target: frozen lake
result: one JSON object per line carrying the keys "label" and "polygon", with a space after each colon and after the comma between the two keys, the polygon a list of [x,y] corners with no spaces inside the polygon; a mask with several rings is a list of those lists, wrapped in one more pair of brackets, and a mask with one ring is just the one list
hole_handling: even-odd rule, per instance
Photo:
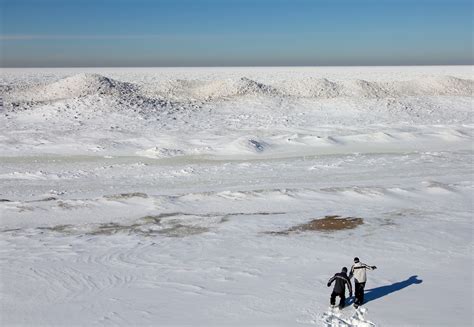
{"label": "frozen lake", "polygon": [[[0,246],[1,278],[0,318],[3,325],[323,325],[322,314],[328,310],[330,290],[325,283],[344,266],[350,267],[355,256],[379,269],[369,272],[366,293],[367,320],[382,326],[472,325],[473,165],[472,66],[440,66],[430,67],[226,68],[3,69],[0,76],[3,106],[0,110]],[[321,228],[320,219],[338,227],[358,217],[356,226]],[[345,319],[355,310],[350,306],[340,313]]]}

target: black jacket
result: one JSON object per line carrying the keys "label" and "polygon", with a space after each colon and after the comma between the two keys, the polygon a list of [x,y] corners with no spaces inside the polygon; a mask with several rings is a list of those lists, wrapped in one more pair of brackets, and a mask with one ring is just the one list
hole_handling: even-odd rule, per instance
{"label": "black jacket", "polygon": [[350,293],[352,294],[352,288],[351,283],[348,276],[343,272],[339,272],[341,273],[336,273],[328,282],[328,286],[329,286],[335,281],[333,292],[340,294],[345,294],[345,285],[347,284]]}

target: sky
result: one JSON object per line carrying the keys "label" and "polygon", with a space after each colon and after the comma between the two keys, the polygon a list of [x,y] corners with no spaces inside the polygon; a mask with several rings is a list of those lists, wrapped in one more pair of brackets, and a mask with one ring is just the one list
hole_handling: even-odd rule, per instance
{"label": "sky", "polygon": [[81,0],[0,0],[0,67],[123,67],[180,66],[327,66],[350,65],[414,65],[473,64],[473,0],[467,0]]}

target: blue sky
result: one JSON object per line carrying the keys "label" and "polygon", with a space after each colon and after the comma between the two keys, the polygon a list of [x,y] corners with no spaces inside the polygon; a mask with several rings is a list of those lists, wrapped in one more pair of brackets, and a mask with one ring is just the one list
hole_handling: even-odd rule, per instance
{"label": "blue sky", "polygon": [[1,0],[0,65],[4,67],[79,66],[230,66],[359,65],[473,64],[473,2],[467,0],[156,0]]}

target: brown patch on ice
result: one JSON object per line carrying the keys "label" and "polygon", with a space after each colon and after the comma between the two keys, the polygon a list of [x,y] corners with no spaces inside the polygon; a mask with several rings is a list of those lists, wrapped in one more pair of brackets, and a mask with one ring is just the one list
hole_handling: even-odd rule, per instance
{"label": "brown patch on ice", "polygon": [[[154,215],[147,215],[127,223],[110,222],[104,223],[94,223],[73,225],[67,224],[43,227],[36,227],[40,230],[60,233],[68,235],[93,235],[93,236],[121,234],[150,236],[150,237],[162,235],[169,237],[183,237],[205,233],[211,231],[219,225],[228,222],[233,216],[260,215],[267,215],[286,214],[282,212],[255,212],[245,213],[241,212],[231,213],[218,213],[198,214],[183,212],[168,212]],[[74,206],[69,207],[64,201],[59,201],[58,206],[64,208],[73,208]]]}
{"label": "brown patch on ice", "polygon": [[331,216],[326,216],[323,218],[314,219],[306,223],[300,224],[281,231],[267,232],[268,234],[277,235],[287,235],[293,233],[307,232],[311,231],[326,232],[335,232],[340,230],[344,230],[353,229],[360,225],[362,225],[364,222],[362,218],[352,217],[342,217],[335,215]]}
{"label": "brown patch on ice", "polygon": [[145,216],[137,220],[130,224],[121,224],[113,222],[106,223],[79,225],[62,225],[43,227],[38,227],[37,229],[61,233],[71,235],[91,235],[95,236],[102,235],[113,235],[118,233],[135,234],[146,236],[151,236],[162,235],[170,237],[182,237],[204,233],[209,231],[217,224],[222,223],[227,221],[227,217],[223,216],[207,215],[197,215],[185,213],[164,213],[157,215],[151,215]]}

